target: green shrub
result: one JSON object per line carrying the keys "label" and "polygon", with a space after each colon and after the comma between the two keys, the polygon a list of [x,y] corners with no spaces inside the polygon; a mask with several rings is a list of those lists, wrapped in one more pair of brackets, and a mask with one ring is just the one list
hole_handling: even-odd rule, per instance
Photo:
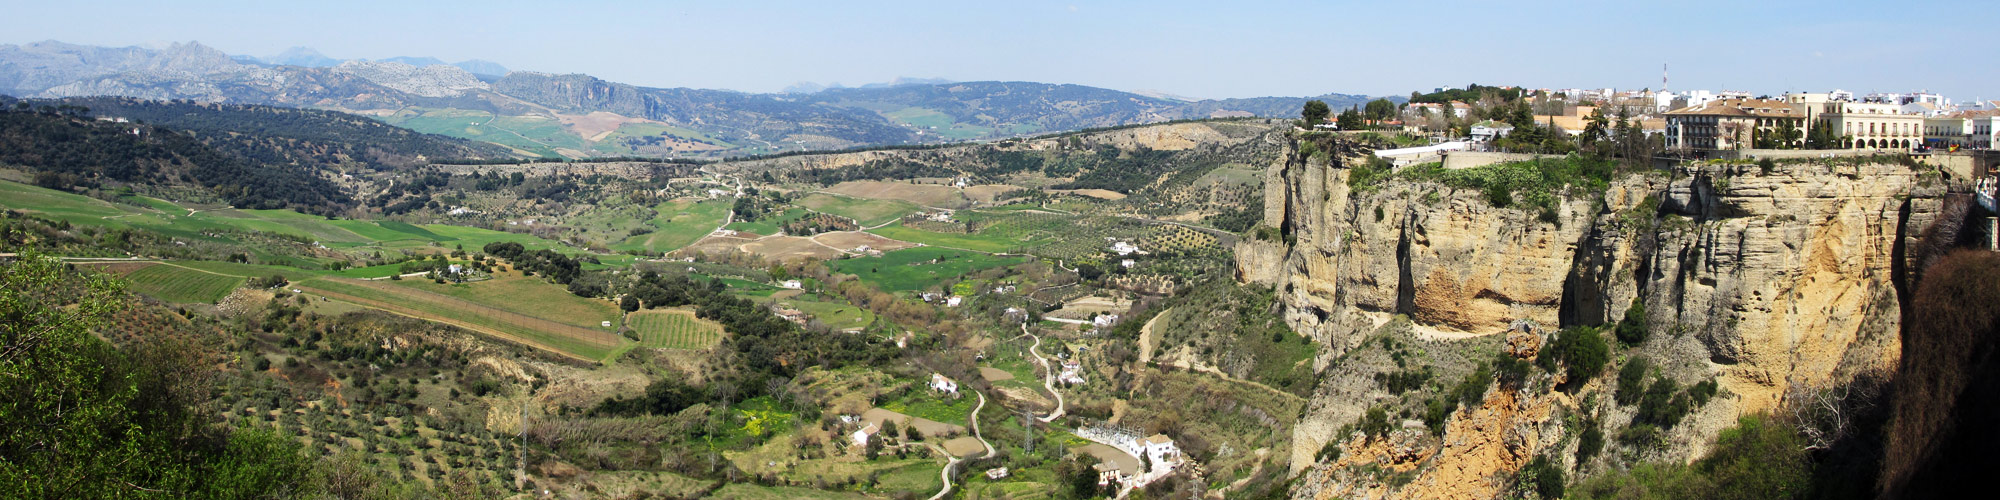
{"label": "green shrub", "polygon": [[1604,437],[1600,423],[1594,420],[1586,421],[1585,428],[1579,437],[1579,443],[1576,454],[1576,459],[1579,464],[1590,460],[1601,451],[1604,443]]}
{"label": "green shrub", "polygon": [[1359,425],[1359,429],[1371,438],[1378,437],[1387,433],[1391,429],[1385,407],[1371,407],[1366,413]]}
{"label": "green shrub", "polygon": [[[1574,498],[1590,499],[1611,498],[1684,498],[1741,499],[1795,498],[1804,492],[1809,484],[1812,466],[1802,438],[1785,422],[1769,415],[1757,414],[1742,417],[1736,426],[1723,431],[1709,454],[1690,465],[1675,463],[1641,464],[1626,471],[1616,471],[1579,482],[1567,492]],[[1639,425],[1627,430],[1626,435],[1647,434],[1656,440],[1658,433],[1649,426]]]}
{"label": "green shrub", "polygon": [[1521,486],[1534,492],[1540,497],[1546,499],[1556,499],[1564,496],[1566,478],[1562,469],[1557,465],[1553,463],[1545,456],[1538,456],[1517,473],[1517,481]]}
{"label": "green shrub", "polygon": [[1621,343],[1630,346],[1642,343],[1649,335],[1649,329],[1647,323],[1647,313],[1643,302],[1635,297],[1631,307],[1627,309],[1623,318],[1617,325],[1617,337]]}
{"label": "green shrub", "polygon": [[1688,390],[1688,394],[1692,400],[1694,406],[1698,407],[1706,404],[1718,391],[1718,383],[1713,379],[1709,379],[1691,386]]}
{"label": "green shrub", "polygon": [[1655,379],[1642,398],[1638,413],[1635,417],[1635,422],[1644,422],[1665,429],[1671,429],[1692,409],[1687,394],[1680,392],[1677,384],[1667,377],[1661,376]]}
{"label": "green shrub", "polygon": [[1537,358],[1537,364],[1547,371],[1554,372],[1559,365],[1568,369],[1568,378],[1564,385],[1571,389],[1581,386],[1601,372],[1610,359],[1609,346],[1595,328],[1587,327],[1572,327],[1559,332],[1556,338],[1547,351]]}
{"label": "green shrub", "polygon": [[1644,358],[1635,358],[1630,361],[1620,370],[1616,392],[1613,399],[1620,405],[1631,405],[1637,403],[1643,394],[1644,388],[1644,378],[1649,368],[1649,362]]}
{"label": "green shrub", "polygon": [[1346,437],[1341,435],[1337,435],[1325,443],[1316,455],[1315,462],[1337,461],[1341,457],[1342,451],[1340,440]]}
{"label": "green shrub", "polygon": [[1493,377],[1492,371],[1489,366],[1481,364],[1473,373],[1469,373],[1452,391],[1452,396],[1463,406],[1470,408],[1477,408],[1483,402],[1483,398]]}

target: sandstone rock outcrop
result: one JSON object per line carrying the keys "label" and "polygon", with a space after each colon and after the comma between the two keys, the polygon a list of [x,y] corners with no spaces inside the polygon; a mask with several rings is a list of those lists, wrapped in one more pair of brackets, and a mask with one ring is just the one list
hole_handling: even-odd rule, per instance
{"label": "sandstone rock outcrop", "polygon": [[[1703,411],[1720,424],[1684,426],[1667,454],[1687,457],[1699,452],[1715,429],[1740,413],[1773,408],[1793,385],[1825,386],[1857,371],[1893,365],[1897,354],[1902,249],[1936,217],[1946,187],[1934,170],[1891,162],[1787,162],[1768,172],[1748,164],[1703,164],[1614,178],[1605,192],[1564,192],[1553,215],[1491,206],[1478,191],[1395,178],[1359,193],[1349,187],[1347,162],[1360,160],[1358,152],[1345,151],[1273,165],[1265,225],[1282,232],[1281,241],[1248,239],[1238,245],[1238,279],[1275,286],[1291,326],[1325,344],[1321,368],[1397,315],[1407,316],[1420,338],[1451,340],[1497,334],[1522,319],[1550,328],[1613,323],[1636,301],[1645,303],[1653,336],[1637,352],[1656,359],[1685,380],[1716,378],[1728,400]],[[1315,401],[1294,434],[1293,471],[1314,467],[1314,453],[1333,436],[1311,434],[1339,426],[1368,402]],[[1398,497],[1424,496],[1461,487],[1491,495],[1491,480],[1435,468],[1424,471],[1410,484],[1448,486],[1389,489]],[[1506,422],[1480,428],[1547,425],[1548,409],[1521,408]],[[1490,472],[1509,472],[1540,449],[1531,447],[1498,467],[1460,466]],[[1305,484],[1340,480],[1322,467]],[[1376,491],[1317,484],[1310,491]],[[1450,464],[1456,452],[1446,445],[1434,460]],[[1445,443],[1497,437],[1455,436],[1449,430]],[[1344,393],[1321,384],[1322,397]]]}

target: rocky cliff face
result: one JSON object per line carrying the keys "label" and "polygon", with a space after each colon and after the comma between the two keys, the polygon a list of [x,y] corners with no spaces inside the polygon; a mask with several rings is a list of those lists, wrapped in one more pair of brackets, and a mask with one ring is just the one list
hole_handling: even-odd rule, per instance
{"label": "rocky cliff face", "polygon": [[462,95],[469,91],[485,90],[490,87],[468,71],[452,66],[444,65],[416,66],[394,62],[348,61],[335,67],[336,71],[352,74],[389,88],[423,97],[448,97]]}
{"label": "rocky cliff face", "polygon": [[[1270,173],[1265,224],[1280,229],[1283,238],[1248,239],[1238,247],[1239,279],[1275,286],[1292,326],[1329,347],[1319,361],[1325,377],[1339,377],[1335,359],[1400,314],[1418,339],[1446,343],[1498,334],[1524,323],[1543,329],[1614,322],[1636,300],[1645,304],[1654,335],[1634,352],[1656,360],[1666,373],[1684,381],[1715,377],[1724,394],[1669,436],[1665,457],[1693,456],[1737,414],[1774,407],[1791,385],[1821,386],[1861,370],[1892,366],[1898,352],[1898,283],[1903,249],[1936,215],[1945,186],[1928,169],[1870,162],[1787,163],[1765,173],[1753,165],[1706,165],[1616,178],[1605,193],[1566,192],[1552,219],[1523,210],[1493,208],[1477,191],[1394,179],[1361,194],[1350,189],[1343,157],[1300,159],[1295,155]],[[1360,492],[1376,489],[1343,480],[1344,465],[1315,466],[1315,452],[1341,427],[1373,402],[1324,383],[1294,435],[1294,471],[1312,468],[1298,493]],[[1507,473],[1534,454],[1561,441],[1539,431],[1517,441],[1506,462],[1472,467],[1450,444],[1501,438],[1493,433],[1455,437],[1452,430],[1408,487],[1382,489],[1403,496],[1465,488],[1491,494],[1491,474],[1463,474],[1464,469]],[[1579,405],[1562,397],[1523,393],[1504,400],[1510,417],[1470,427],[1514,431],[1548,426],[1550,404]],[[1453,418],[1493,418],[1490,409]]]}

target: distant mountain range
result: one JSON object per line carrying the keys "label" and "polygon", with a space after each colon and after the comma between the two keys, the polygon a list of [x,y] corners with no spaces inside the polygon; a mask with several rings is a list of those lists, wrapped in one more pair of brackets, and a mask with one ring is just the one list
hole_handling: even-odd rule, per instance
{"label": "distant mountain range", "polygon": [[273,56],[261,57],[240,55],[232,56],[233,60],[244,63],[280,66],[297,66],[309,68],[334,67],[349,61],[376,62],[393,62],[417,66],[448,65],[458,67],[476,75],[498,77],[508,74],[507,68],[495,62],[475,59],[453,63],[448,63],[433,57],[422,57],[400,56],[375,60],[361,59],[340,59],[329,57],[309,47],[293,47]]}
{"label": "distant mountain range", "polygon": [[300,46],[269,57],[233,56],[191,41],[167,46],[108,48],[50,41],[0,47],[0,93],[22,97],[117,96],[326,109],[360,114],[419,131],[490,142],[529,156],[729,156],[797,150],[981,140],[1105,126],[1212,117],[1293,117],[1306,99],[1321,99],[1337,109],[1367,101],[1367,96],[1339,94],[1317,96],[1195,100],[1157,93],[1144,94],[1077,85],[1024,82],[969,82],[908,78],[850,88],[805,83],[772,95],[721,90],[641,87],[578,74],[562,75],[513,71],[489,61],[473,60],[450,64],[430,57],[399,57],[380,60],[336,59]]}

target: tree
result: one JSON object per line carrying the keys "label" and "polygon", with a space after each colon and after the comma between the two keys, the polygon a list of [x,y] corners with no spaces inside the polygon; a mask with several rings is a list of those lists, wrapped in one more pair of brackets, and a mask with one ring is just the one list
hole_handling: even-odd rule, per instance
{"label": "tree", "polygon": [[1310,100],[1305,103],[1301,113],[1302,120],[1304,121],[1304,127],[1309,129],[1317,125],[1325,122],[1327,117],[1331,114],[1329,106],[1324,102],[1320,100]]}
{"label": "tree", "polygon": [[1632,306],[1627,309],[1623,318],[1617,325],[1616,335],[1620,342],[1626,345],[1636,345],[1644,342],[1649,335],[1648,319],[1644,303],[1636,297],[1632,302]]}
{"label": "tree", "polygon": [[1601,106],[1593,109],[1580,136],[1581,146],[1593,150],[1597,149],[1597,143],[1608,138],[1608,118],[1603,114]]}
{"label": "tree", "polygon": [[1394,102],[1384,98],[1379,98],[1367,103],[1365,109],[1366,119],[1377,122],[1393,118],[1397,113],[1398,107]]}
{"label": "tree", "polygon": [[1792,149],[1798,146],[1798,141],[1802,138],[1802,134],[1794,123],[1789,119],[1779,119],[1779,124],[1772,133],[1772,139],[1777,149]]}
{"label": "tree", "polygon": [[1358,109],[1351,107],[1348,110],[1344,111],[1338,116],[1337,123],[1341,130],[1359,130],[1367,128],[1366,120]]}
{"label": "tree", "polygon": [[621,297],[620,302],[620,309],[628,313],[636,311],[640,308],[640,303],[637,297],[633,295],[628,294]]}

